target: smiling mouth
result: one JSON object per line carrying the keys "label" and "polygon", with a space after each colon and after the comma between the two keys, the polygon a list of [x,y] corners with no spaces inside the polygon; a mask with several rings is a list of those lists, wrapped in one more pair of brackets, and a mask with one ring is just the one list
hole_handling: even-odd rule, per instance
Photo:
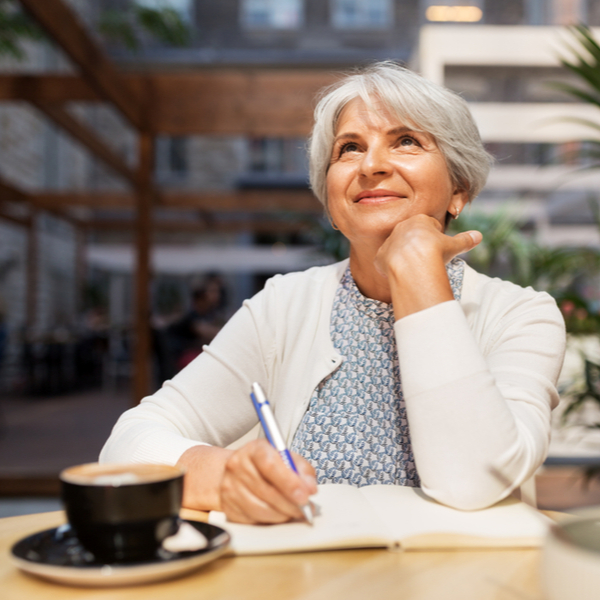
{"label": "smiling mouth", "polygon": [[405,198],[406,197],[392,191],[384,190],[381,191],[375,191],[363,192],[357,195],[357,196],[354,200],[355,203],[378,203]]}

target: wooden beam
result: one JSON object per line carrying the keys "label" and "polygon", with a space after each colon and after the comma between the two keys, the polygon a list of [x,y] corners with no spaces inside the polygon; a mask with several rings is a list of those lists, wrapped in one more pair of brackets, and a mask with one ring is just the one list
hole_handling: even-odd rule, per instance
{"label": "wooden beam", "polygon": [[199,134],[298,137],[307,136],[312,127],[315,96],[320,89],[335,82],[338,76],[328,71],[309,70],[225,69],[188,73],[172,73],[152,74],[145,80],[140,76],[131,75],[136,87],[140,89],[150,81],[153,94],[152,127],[155,132],[168,135],[190,135]]}
{"label": "wooden beam", "polygon": [[[26,203],[33,207],[37,207],[35,200],[35,195],[23,191],[11,183],[9,183],[0,177],[0,201],[6,201],[20,203]],[[56,216],[67,221],[72,224],[76,224],[77,220],[64,211],[68,206],[67,204],[61,205],[52,205],[48,205],[39,207]]]}
{"label": "wooden beam", "polygon": [[[47,77],[25,76],[5,76],[0,76],[0,99],[23,100],[28,101],[77,141],[86,147],[91,153],[132,184],[136,182],[134,171],[128,167],[125,161],[102,141],[90,128],[67,112],[62,104],[68,100],[74,100],[73,95],[81,96],[77,99],[97,100],[98,96],[94,94],[84,80],[78,77],[68,76],[53,76]],[[69,93],[73,87],[75,94]]]}
{"label": "wooden beam", "polygon": [[91,208],[130,209],[134,208],[135,204],[135,198],[134,194],[127,192],[107,192],[95,191],[55,192],[49,191],[47,192],[37,192],[31,196],[31,200],[34,205],[43,208],[62,208],[70,206],[79,206]]}
{"label": "wooden beam", "polygon": [[[161,192],[158,198],[157,207],[176,209],[196,209],[208,212],[272,212],[279,211],[321,214],[324,208],[309,190],[244,190],[231,192],[206,192],[200,193],[179,191],[173,192]],[[36,206],[56,209],[69,206],[82,206],[101,209],[131,209],[135,207],[135,195],[125,192],[42,192],[34,194],[31,199]]]}
{"label": "wooden beam", "polygon": [[4,201],[16,202],[20,203],[29,201],[30,197],[28,194],[22,191],[15,186],[1,179],[0,180],[0,199]]}
{"label": "wooden beam", "polygon": [[[315,96],[320,89],[335,82],[338,75],[322,70],[216,69],[181,73],[156,73],[141,75],[122,75],[121,80],[140,97],[150,102],[149,118],[151,129],[156,133],[168,135],[235,135],[289,137],[304,137],[309,133],[312,125]],[[94,101],[103,100],[106,96],[95,93],[95,89],[79,76],[48,76],[0,75],[0,100],[36,100],[40,102]]]}
{"label": "wooden beam", "polygon": [[0,477],[0,497],[21,496],[54,496],[59,497],[61,492],[59,476],[58,472],[54,475],[33,475],[29,476],[25,475],[3,476]]}
{"label": "wooden beam", "polygon": [[40,102],[34,100],[32,103],[51,120],[65,131],[75,140],[80,143],[97,158],[103,162],[133,185],[137,183],[136,175],[134,171],[128,167],[125,161],[111,149],[87,126],[71,115],[60,104]]}
{"label": "wooden beam", "polygon": [[145,129],[147,126],[140,103],[141,99],[124,78],[117,71],[101,49],[90,36],[72,9],[62,0],[19,0],[23,7],[81,70],[83,77],[100,96],[113,103],[136,129]]}
{"label": "wooden beam", "polygon": [[211,212],[267,212],[276,211],[305,212],[309,213],[322,212],[322,206],[309,190],[244,190],[226,193],[209,193],[195,194],[179,192],[164,193],[161,199],[161,206],[172,208],[195,208]]}
{"label": "wooden beam", "polygon": [[27,227],[31,226],[31,217],[18,217],[7,212],[0,207],[0,220],[7,221],[20,226]]}
{"label": "wooden beam", "polygon": [[90,102],[96,102],[102,99],[81,76],[69,75],[28,75],[0,74],[0,101],[30,101],[34,100],[43,103]]}
{"label": "wooden beam", "polygon": [[135,296],[134,313],[134,326],[135,336],[133,369],[133,405],[137,405],[143,397],[151,393],[151,373],[150,284],[151,278],[150,253],[152,229],[152,207],[155,199],[152,183],[154,160],[154,138],[148,132],[142,132],[139,137],[139,151],[138,184],[136,198],[136,221],[135,225],[136,243]]}

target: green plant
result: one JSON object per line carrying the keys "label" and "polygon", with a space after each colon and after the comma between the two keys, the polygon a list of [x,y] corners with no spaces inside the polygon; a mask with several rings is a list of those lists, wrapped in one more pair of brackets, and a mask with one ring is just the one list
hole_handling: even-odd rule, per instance
{"label": "green plant", "polygon": [[[100,15],[98,28],[107,41],[122,44],[130,50],[138,50],[142,43],[144,33],[169,46],[187,46],[191,39],[191,30],[182,19],[177,11],[165,4],[156,8],[144,6],[133,0],[126,11],[106,10]],[[7,56],[20,60],[26,58],[21,42],[28,40],[39,41],[45,39],[44,33],[39,26],[22,11],[16,0],[0,0],[0,56]]]}
{"label": "green plant", "polygon": [[25,54],[21,46],[22,40],[39,40],[43,38],[43,34],[40,28],[25,14],[20,9],[17,2],[13,0],[0,0],[0,56],[9,56],[20,60],[24,58]]}
{"label": "green plant", "polygon": [[491,276],[498,276],[521,285],[547,291],[560,301],[567,298],[572,299],[578,297],[576,289],[580,280],[600,272],[600,253],[596,248],[578,247],[549,247],[541,245],[533,238],[522,232],[524,223],[504,208],[494,213],[485,213],[474,209],[463,212],[460,219],[451,223],[448,232],[452,234],[473,229],[480,231],[483,235],[482,243],[467,254],[467,260],[476,270]]}
{"label": "green plant", "polygon": [[483,235],[483,241],[467,255],[468,262],[477,270],[491,276],[500,276],[516,282],[521,283],[527,280],[528,260],[528,243],[520,230],[521,222],[505,208],[492,214],[472,209],[463,212],[460,219],[451,222],[447,232],[452,235],[469,230],[479,230]]}
{"label": "green plant", "polygon": [[[569,56],[561,59],[562,65],[572,74],[576,76],[577,84],[561,83],[553,83],[553,87],[561,90],[572,97],[586,104],[600,108],[600,47],[589,28],[583,24],[568,28],[572,42],[566,44],[566,50]],[[600,334],[600,316],[597,310],[591,310],[585,299],[578,295],[576,285],[564,289],[562,295],[559,299],[568,330],[573,333],[585,333]],[[563,424],[569,416],[581,410],[588,400],[600,406],[600,367],[581,351],[584,366],[583,382],[561,392],[569,401],[562,415]],[[581,118],[562,119],[582,125],[590,129],[590,139],[580,140],[584,143],[578,154],[580,158],[586,159],[582,168],[589,169],[600,167],[600,122],[594,120]],[[564,256],[559,258],[571,268],[567,275],[576,281],[583,273],[590,272],[598,273],[598,251],[594,249],[581,250],[573,256],[568,256],[568,249],[562,249]],[[597,198],[591,197],[589,201],[592,213],[600,231],[600,208]],[[600,471],[596,469],[587,471],[588,480],[599,475]],[[593,428],[600,427],[599,422],[588,425]],[[547,270],[552,273],[551,265]]]}
{"label": "green plant", "polygon": [[[579,81],[578,85],[561,82],[552,82],[552,87],[561,90],[576,99],[590,105],[600,108],[600,46],[594,37],[589,27],[582,24],[567,28],[572,38],[574,44],[564,43],[570,57],[563,57],[559,60],[565,68],[577,77]],[[600,164],[600,140],[593,137],[582,141],[586,144],[576,153],[581,157],[589,161],[585,168],[598,168]],[[564,120],[589,127],[591,135],[600,133],[600,123],[589,119],[570,117]]]}
{"label": "green plant", "polygon": [[191,37],[191,32],[188,26],[184,22],[177,11],[170,7],[166,3],[158,8],[151,8],[133,1],[129,6],[128,10],[107,10],[101,16],[99,23],[99,29],[106,39],[123,45],[130,50],[138,50],[142,44],[141,31],[145,32],[166,45],[183,47],[189,44]]}
{"label": "green plant", "polygon": [[329,220],[324,215],[315,221],[315,225],[311,228],[310,237],[311,241],[315,244],[320,251],[331,256],[337,261],[341,261],[349,256],[349,241],[343,236],[339,230],[333,228]]}
{"label": "green plant", "polygon": [[[600,365],[597,364],[585,358],[584,363],[585,385],[584,391],[573,394],[571,401],[562,414],[562,419],[565,423],[570,415],[580,409],[586,400],[590,399],[600,404]],[[594,427],[600,427],[600,422],[592,425]]]}

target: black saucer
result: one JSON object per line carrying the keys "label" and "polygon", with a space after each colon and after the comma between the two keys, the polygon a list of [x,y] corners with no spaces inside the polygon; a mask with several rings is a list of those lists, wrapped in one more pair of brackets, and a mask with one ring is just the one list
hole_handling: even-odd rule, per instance
{"label": "black saucer", "polygon": [[206,537],[208,544],[204,549],[192,551],[172,552],[160,548],[152,559],[141,562],[115,563],[107,564],[97,561],[92,554],[84,549],[72,530],[68,525],[39,532],[25,538],[14,544],[11,550],[11,558],[19,568],[29,573],[52,580],[73,585],[94,586],[111,586],[144,583],[175,577],[198,567],[217,558],[225,552],[230,542],[230,535],[219,527],[206,523],[191,521],[186,521]]}

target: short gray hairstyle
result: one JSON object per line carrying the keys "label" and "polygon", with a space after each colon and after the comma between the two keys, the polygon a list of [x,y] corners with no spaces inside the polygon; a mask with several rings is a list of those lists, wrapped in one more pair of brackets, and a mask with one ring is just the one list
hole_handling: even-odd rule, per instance
{"label": "short gray hairstyle", "polygon": [[469,201],[476,197],[485,184],[493,159],[484,148],[476,125],[465,100],[453,92],[431,82],[419,75],[390,61],[375,64],[347,76],[339,82],[323,90],[314,114],[315,122],[309,142],[309,167],[311,188],[328,213],[327,187],[326,178],[331,158],[338,120],[343,109],[350,101],[360,97],[369,108],[374,108],[375,102],[380,103],[402,123],[433,136],[438,147],[444,156],[453,184],[468,193]]}

